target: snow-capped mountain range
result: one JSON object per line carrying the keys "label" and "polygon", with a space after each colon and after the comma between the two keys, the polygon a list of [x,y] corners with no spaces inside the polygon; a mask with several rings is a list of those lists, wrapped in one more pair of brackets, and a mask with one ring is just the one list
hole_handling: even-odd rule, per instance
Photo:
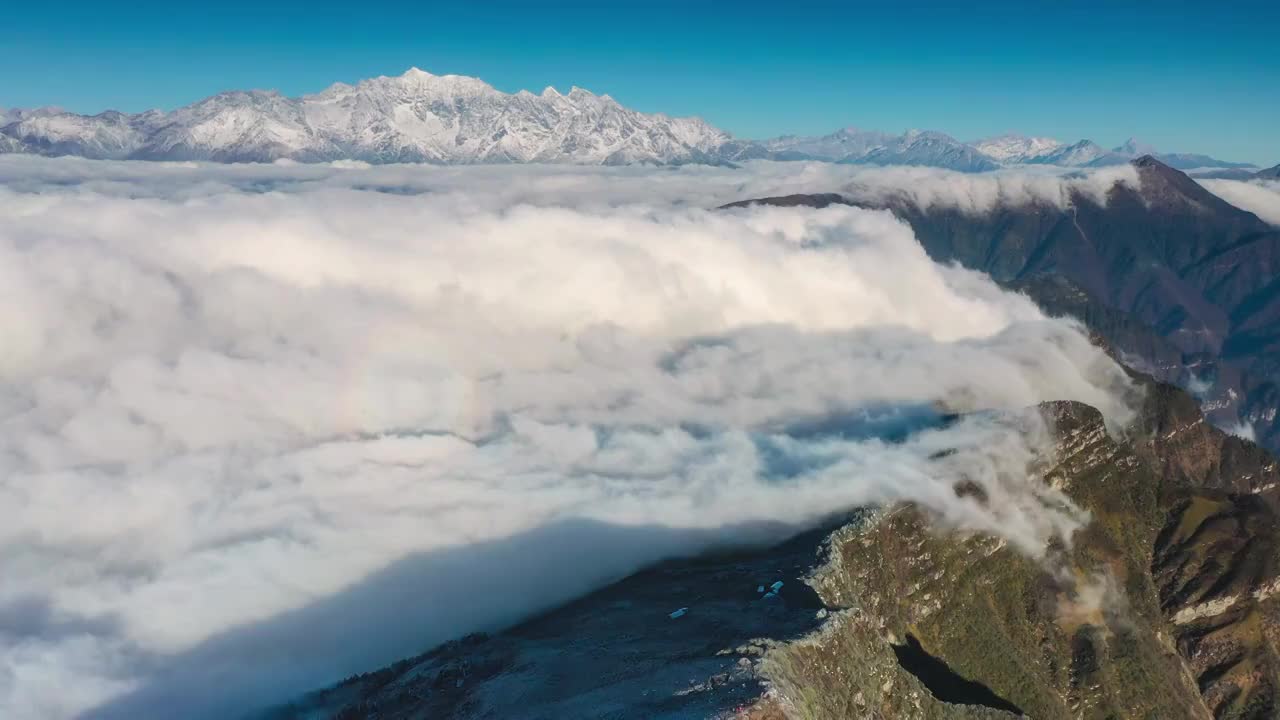
{"label": "snow-capped mountain range", "polygon": [[1132,137],[1121,145],[1108,150],[1090,140],[1082,140],[1069,145],[1050,138],[1024,136],[1012,134],[977,141],[971,144],[977,150],[1003,164],[1043,164],[1073,167],[1093,167],[1122,164],[1145,155],[1152,155],[1168,165],[1180,169],[1209,168],[1250,168],[1252,164],[1221,161],[1206,155],[1185,153],[1162,153],[1152,146]]}
{"label": "snow-capped mountain range", "polygon": [[1031,137],[1015,134],[1007,134],[982,140],[972,143],[973,148],[1001,164],[1020,164],[1049,154],[1062,147],[1062,143],[1052,138],[1038,137]]}
{"label": "snow-capped mountain range", "polygon": [[[912,130],[900,135],[846,128],[821,137],[784,136],[766,140],[739,140],[699,119],[643,113],[624,107],[607,95],[597,95],[576,86],[564,95],[549,87],[541,93],[504,93],[475,78],[453,75],[439,76],[414,68],[397,77],[378,77],[351,84],[337,83],[319,93],[292,98],[273,91],[228,91],[169,112],[154,110],[136,114],[108,111],[89,117],[52,108],[0,111],[0,152],[82,156],[89,158],[239,162],[358,160],[374,163],[415,162],[447,164],[508,163],[631,164],[722,164],[751,159],[810,160],[883,165],[926,165],[977,173],[1013,164],[1048,164],[1078,167],[1121,163],[1153,151],[1134,140],[1109,151],[1086,139],[1070,146],[1048,138],[1007,135],[966,144],[940,132]],[[1156,155],[1175,167],[1248,167],[1197,155]]]}
{"label": "snow-capped mountain range", "polygon": [[350,85],[338,83],[317,94],[291,98],[269,91],[232,91],[219,94],[167,113],[153,111],[132,116],[111,111],[90,117],[55,111],[24,111],[2,127],[0,132],[29,152],[90,157],[164,160],[271,161],[284,158],[302,161],[353,159],[375,162],[481,163],[530,162],[595,164],[717,162],[712,153],[731,138],[697,118],[673,118],[626,109],[607,95],[598,96],[576,87],[564,95],[549,87],[538,96],[529,92],[503,93],[475,78],[451,75],[437,76],[414,68],[399,77],[378,77]]}

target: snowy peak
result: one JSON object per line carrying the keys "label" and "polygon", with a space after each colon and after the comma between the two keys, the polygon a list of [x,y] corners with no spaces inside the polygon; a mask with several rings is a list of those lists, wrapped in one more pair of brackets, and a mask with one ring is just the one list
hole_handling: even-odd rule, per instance
{"label": "snowy peak", "polygon": [[[82,156],[92,158],[264,162],[285,159],[307,162],[352,159],[371,162],[627,164],[720,164],[757,159],[930,166],[979,173],[1010,165],[1047,164],[1075,167],[1119,164],[1155,151],[1135,138],[1110,151],[1086,139],[1068,146],[1052,138],[1007,134],[966,144],[937,131],[915,130],[894,134],[848,126],[822,136],[787,135],[759,141],[739,140],[697,118],[643,113],[625,107],[609,96],[573,86],[565,94],[550,85],[537,94],[524,90],[508,94],[475,77],[434,74],[413,66],[401,74],[335,84],[315,94],[293,97],[262,90],[223,92],[169,112],[74,114],[56,108],[0,109],[0,152]],[[1155,155],[1176,168],[1252,167],[1192,154]]]}
{"label": "snowy peak", "polygon": [[758,142],[743,150],[733,159],[746,159],[750,157],[764,157],[772,159],[809,159],[848,163],[884,165],[915,165],[939,167],[968,172],[980,172],[999,168],[999,164],[975,149],[943,133],[925,130],[913,129],[899,135],[848,127],[824,136],[809,137],[799,136],[783,136]]}
{"label": "snowy peak", "polygon": [[221,93],[168,113],[78,115],[60,112],[6,111],[0,152],[27,152],[107,158],[268,162],[284,158],[302,161],[357,159],[372,162],[418,162],[443,163],[546,162],[584,164],[720,162],[713,152],[731,138],[697,118],[675,118],[629,110],[607,95],[597,95],[576,86],[563,95],[550,86],[537,96],[529,92],[504,93],[475,77],[433,74],[413,66],[401,75],[370,78],[353,84],[337,83],[318,93],[293,99],[272,91],[233,91]]}
{"label": "snowy peak", "polygon": [[872,151],[858,161],[865,164],[886,165],[911,165],[941,167],[964,172],[982,172],[998,169],[1000,165],[976,149],[943,133],[934,131],[909,130],[903,136]]}
{"label": "snowy peak", "polygon": [[977,141],[971,144],[975,149],[1002,164],[1014,164],[1035,162],[1039,159],[1063,147],[1063,143],[1055,139],[1043,137],[1031,137],[1015,134],[1006,134]]}
{"label": "snowy peak", "polygon": [[1029,163],[1076,167],[1111,165],[1123,164],[1129,160],[1129,156],[1118,154],[1107,150],[1091,140],[1082,140],[1073,144],[1062,146],[1046,154],[1028,160]]}
{"label": "snowy peak", "polygon": [[1135,158],[1151,156],[1172,167],[1180,169],[1205,168],[1244,168],[1253,167],[1246,163],[1235,163],[1223,161],[1201,154],[1176,153],[1159,154],[1153,146],[1132,137],[1110,151],[1090,140],[1083,140],[1067,145],[1049,138],[1039,138],[1010,134],[973,142],[973,147],[1004,165],[1031,164],[1045,164],[1072,167],[1092,167],[1120,165]]}
{"label": "snowy peak", "polygon": [[1120,165],[1142,155],[1154,155],[1168,165],[1179,168],[1218,167],[1248,167],[1244,164],[1228,163],[1201,155],[1181,154],[1156,154],[1149,146],[1133,138],[1113,151],[1088,139],[1065,145],[1054,138],[1021,135],[1012,133],[963,143],[942,132],[914,129],[899,135],[848,127],[824,136],[810,137],[787,135],[756,142],[738,142],[726,147],[725,159],[822,160],[836,162],[887,165],[917,165],[939,167],[968,172],[984,172],[1006,166],[1037,164],[1071,167],[1094,167]]}
{"label": "snowy peak", "polygon": [[[452,97],[492,94],[501,94],[497,90],[478,78],[455,75],[444,75],[438,76],[411,66],[411,68],[397,78],[390,78],[386,80],[397,80],[404,88],[421,92],[425,95]],[[367,79],[364,83],[376,82]]]}
{"label": "snowy peak", "polygon": [[0,152],[27,152],[56,155],[72,154],[96,159],[116,157],[126,153],[142,141],[149,124],[155,117],[149,113],[131,116],[109,110],[94,116],[82,116],[49,109],[30,110],[10,113],[7,123],[0,130]]}

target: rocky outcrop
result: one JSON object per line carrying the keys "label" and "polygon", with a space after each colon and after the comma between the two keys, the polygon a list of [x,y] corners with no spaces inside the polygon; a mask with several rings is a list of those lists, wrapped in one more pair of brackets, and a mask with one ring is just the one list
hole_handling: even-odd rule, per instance
{"label": "rocky outcrop", "polygon": [[[899,508],[862,527],[842,529],[832,540],[836,559],[814,578],[822,598],[865,635],[858,645],[899,642],[908,637],[952,669],[1033,717],[1270,718],[1276,705],[1276,646],[1277,520],[1274,490],[1252,486],[1231,453],[1218,453],[1188,469],[1177,437],[1193,437],[1219,448],[1234,441],[1205,424],[1190,398],[1169,386],[1153,386],[1143,418],[1128,442],[1112,438],[1095,410],[1072,402],[1048,405],[1059,436],[1059,454],[1044,476],[1092,514],[1090,525],[1042,561],[1025,558],[991,537],[938,534],[916,508]],[[845,639],[827,634],[812,642],[789,645],[778,651],[776,677],[798,716],[836,717],[858,697],[882,717],[944,717],[902,702],[891,692],[872,693],[837,682],[863,661]],[[1154,428],[1173,437],[1148,434]]]}

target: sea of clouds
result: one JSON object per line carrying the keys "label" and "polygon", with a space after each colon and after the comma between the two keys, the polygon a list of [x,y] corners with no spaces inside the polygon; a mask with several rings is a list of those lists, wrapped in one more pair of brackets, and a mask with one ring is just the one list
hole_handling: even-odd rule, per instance
{"label": "sea of clouds", "polygon": [[[1067,536],[1088,519],[1034,475],[1052,443],[1034,415],[1010,414],[1044,400],[1077,399],[1098,407],[1116,427],[1132,418],[1132,389],[1124,373],[1070,320],[1045,318],[1030,301],[962,268],[932,263],[905,225],[886,212],[845,207],[713,209],[723,203],[765,195],[840,190],[876,197],[891,193],[978,210],[1000,201],[1069,203],[1072,189],[1102,197],[1113,182],[1138,182],[1130,168],[1083,175],[954,173],[793,163],[721,168],[374,167],[355,164],[238,166],[100,162],[0,156],[0,529],[0,718],[229,717],[476,631],[500,627],[664,558],[777,539],[857,506],[913,501],[932,511],[941,526],[996,533],[1034,557],[1052,536]],[[960,479],[981,483],[988,501],[955,494]]]}

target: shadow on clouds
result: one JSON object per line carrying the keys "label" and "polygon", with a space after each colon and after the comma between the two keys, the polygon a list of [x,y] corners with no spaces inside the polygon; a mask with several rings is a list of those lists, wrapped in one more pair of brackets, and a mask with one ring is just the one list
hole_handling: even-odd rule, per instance
{"label": "shadow on clouds", "polygon": [[629,527],[582,520],[566,520],[507,538],[410,555],[331,596],[274,617],[227,631],[177,655],[148,657],[140,661],[146,683],[129,693],[79,716],[85,720],[130,720],[141,717],[225,718],[243,716],[347,677],[423,651],[469,632],[499,629],[628,575],[659,557],[686,556],[733,538],[742,547],[761,547],[792,534],[794,529],[768,524],[712,530],[687,530],[657,526]]}

